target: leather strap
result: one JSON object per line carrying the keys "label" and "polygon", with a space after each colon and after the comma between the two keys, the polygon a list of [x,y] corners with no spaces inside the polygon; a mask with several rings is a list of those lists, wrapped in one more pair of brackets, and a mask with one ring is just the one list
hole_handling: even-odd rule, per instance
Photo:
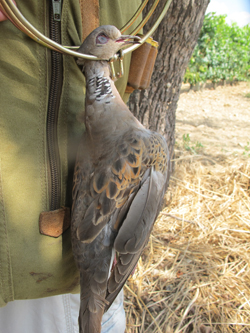
{"label": "leather strap", "polygon": [[80,4],[82,21],[82,42],[95,28],[99,27],[99,0],[79,0]]}

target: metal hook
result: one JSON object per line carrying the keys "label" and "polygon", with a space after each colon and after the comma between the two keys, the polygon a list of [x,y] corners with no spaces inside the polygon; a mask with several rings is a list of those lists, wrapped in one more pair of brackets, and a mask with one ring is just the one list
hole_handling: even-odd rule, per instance
{"label": "metal hook", "polygon": [[[119,50],[117,54],[112,58],[109,61],[111,69],[111,79],[115,81],[116,80],[124,75],[124,63],[123,65],[124,52],[123,50]],[[119,71],[120,72],[116,73],[114,63],[118,58],[119,62]]]}

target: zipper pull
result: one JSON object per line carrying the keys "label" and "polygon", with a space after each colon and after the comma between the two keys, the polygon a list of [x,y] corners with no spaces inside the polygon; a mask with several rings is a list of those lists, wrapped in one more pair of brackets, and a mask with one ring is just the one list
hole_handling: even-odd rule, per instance
{"label": "zipper pull", "polygon": [[52,0],[53,12],[53,19],[56,21],[61,21],[61,17],[62,5],[62,0]]}

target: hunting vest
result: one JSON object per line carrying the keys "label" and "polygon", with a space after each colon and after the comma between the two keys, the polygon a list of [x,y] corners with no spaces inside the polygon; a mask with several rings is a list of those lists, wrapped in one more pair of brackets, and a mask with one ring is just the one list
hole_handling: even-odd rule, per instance
{"label": "hunting vest", "polygon": [[[69,221],[72,180],[76,150],[80,138],[84,130],[83,124],[78,121],[84,111],[84,78],[73,57],[56,53],[38,44],[16,28],[10,21],[0,22],[0,79],[1,85],[0,108],[0,307],[15,299],[32,299],[66,293],[79,293],[79,275],[75,265],[71,249]],[[63,0],[59,22],[55,20],[52,0],[27,0],[18,2],[18,7],[23,15],[42,33],[64,45],[80,45],[84,37],[99,24],[112,24],[120,28],[129,20],[140,4],[140,0],[105,0],[95,1]],[[125,58],[125,76],[117,82],[119,93],[126,98],[125,94],[129,64],[129,56]],[[64,220],[63,231],[58,223],[58,234],[50,236],[51,220],[55,230],[59,220]],[[41,217],[42,212],[45,217]]]}

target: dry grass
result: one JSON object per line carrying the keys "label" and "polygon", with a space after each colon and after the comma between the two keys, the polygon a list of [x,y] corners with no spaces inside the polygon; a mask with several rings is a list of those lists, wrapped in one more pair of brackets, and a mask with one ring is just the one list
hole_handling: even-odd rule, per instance
{"label": "dry grass", "polygon": [[228,157],[226,161],[217,161],[195,156],[191,157],[183,150],[176,162],[176,171],[172,178],[166,199],[166,207],[160,215],[156,224],[148,245],[134,275],[130,279],[125,288],[126,297],[125,301],[127,316],[127,333],[144,333],[148,332],[179,333],[195,332],[199,333],[220,332],[250,332],[250,175],[250,158],[238,159]]}

